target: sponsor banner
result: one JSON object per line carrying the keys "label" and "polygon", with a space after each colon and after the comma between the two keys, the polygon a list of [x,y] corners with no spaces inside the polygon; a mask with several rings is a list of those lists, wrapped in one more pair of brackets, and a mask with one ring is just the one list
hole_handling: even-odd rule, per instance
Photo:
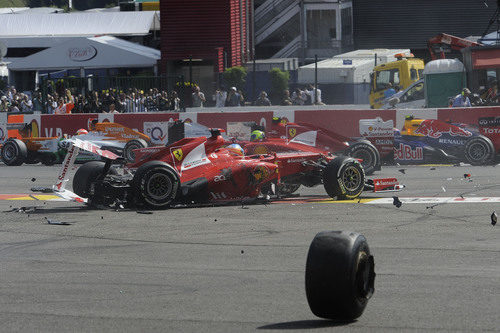
{"label": "sponsor banner", "polygon": [[496,116],[498,117],[481,117],[478,119],[478,123],[480,127],[486,126],[493,127],[500,127],[500,116]]}
{"label": "sponsor banner", "polygon": [[71,115],[41,115],[40,120],[40,133],[39,133],[41,137],[60,137],[64,134],[71,136],[75,134],[78,129],[88,129],[89,119],[96,118],[96,114],[73,114]]}
{"label": "sponsor banner", "polygon": [[168,136],[169,124],[172,124],[168,122],[144,122],[144,134],[148,135],[151,139],[152,142],[156,144],[166,144],[168,141]]}
{"label": "sponsor banner", "polygon": [[179,113],[137,113],[115,114],[114,117],[114,122],[118,123],[130,128],[138,131],[144,133],[145,130],[144,125],[145,122],[172,122],[179,119]]}
{"label": "sponsor banner", "polygon": [[309,110],[311,111],[301,110],[295,111],[295,121],[307,123],[317,127],[325,128],[338,134],[348,137],[360,137],[359,126],[359,121],[362,119],[373,119],[379,117],[384,121],[390,120],[395,121],[396,110],[370,110]]}
{"label": "sponsor banner", "polygon": [[[439,109],[437,119],[444,121],[449,121],[453,123],[463,123],[473,125],[485,126],[485,125],[480,124],[479,120],[482,119],[484,124],[484,120],[496,122],[495,118],[500,117],[500,106],[494,106],[492,107],[484,107],[464,108],[457,108]],[[488,124],[487,126],[492,126],[492,124]]]}

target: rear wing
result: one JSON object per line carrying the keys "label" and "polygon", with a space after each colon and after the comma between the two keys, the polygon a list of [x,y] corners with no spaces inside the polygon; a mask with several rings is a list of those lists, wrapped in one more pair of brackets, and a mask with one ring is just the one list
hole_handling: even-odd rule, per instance
{"label": "rear wing", "polygon": [[68,180],[66,177],[68,172],[73,166],[77,156],[80,150],[85,150],[97,155],[101,156],[109,160],[116,160],[119,156],[109,151],[100,149],[100,147],[88,141],[84,141],[77,138],[72,138],[74,139],[70,139],[71,144],[68,150],[57,179],[55,184],[53,186],[53,190],[56,192],[64,191],[66,184]]}
{"label": "rear wing", "polygon": [[109,161],[115,160],[119,158],[119,156],[109,151],[101,149],[100,147],[88,141],[84,141],[77,138],[69,139],[70,143],[71,143],[64,160],[55,183],[51,188],[32,188],[32,191],[43,192],[52,192],[56,195],[65,200],[86,203],[87,199],[79,197],[79,196],[65,188],[69,179],[67,177],[69,171],[74,165],[77,156],[80,150],[84,150],[100,156]]}

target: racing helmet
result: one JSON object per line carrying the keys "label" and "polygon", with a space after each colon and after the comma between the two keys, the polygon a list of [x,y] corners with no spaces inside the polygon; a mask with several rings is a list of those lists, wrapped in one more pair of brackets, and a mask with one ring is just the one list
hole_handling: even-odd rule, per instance
{"label": "racing helmet", "polygon": [[234,143],[229,145],[225,148],[227,149],[232,153],[239,156],[244,156],[244,151],[242,147],[238,144],[236,144]]}
{"label": "racing helmet", "polygon": [[88,131],[84,129],[79,129],[78,131],[77,129],[76,135],[79,135],[88,134]]}
{"label": "racing helmet", "polygon": [[265,133],[263,131],[257,130],[253,130],[251,134],[251,141],[263,141],[265,138]]}

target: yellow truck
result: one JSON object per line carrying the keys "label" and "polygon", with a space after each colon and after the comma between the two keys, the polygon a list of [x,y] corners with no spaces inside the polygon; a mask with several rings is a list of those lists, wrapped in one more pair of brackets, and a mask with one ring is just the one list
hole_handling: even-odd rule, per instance
{"label": "yellow truck", "polygon": [[399,86],[401,90],[404,90],[414,82],[422,78],[423,78],[424,63],[422,59],[413,58],[413,55],[396,54],[395,56],[398,60],[391,62],[382,64],[375,67],[371,76],[369,101],[371,108],[378,109],[384,104],[385,95],[385,91],[391,87]]}

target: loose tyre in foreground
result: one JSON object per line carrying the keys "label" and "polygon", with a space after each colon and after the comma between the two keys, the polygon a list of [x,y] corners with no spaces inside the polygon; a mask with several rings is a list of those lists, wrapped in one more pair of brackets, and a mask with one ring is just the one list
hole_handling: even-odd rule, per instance
{"label": "loose tyre in foreground", "polygon": [[351,321],[361,316],[370,298],[374,292],[375,273],[374,266],[374,260],[364,236],[354,232],[338,231],[319,232],[315,237],[310,246],[307,258],[305,277],[306,296],[311,310],[316,316],[323,318],[342,321]]}

